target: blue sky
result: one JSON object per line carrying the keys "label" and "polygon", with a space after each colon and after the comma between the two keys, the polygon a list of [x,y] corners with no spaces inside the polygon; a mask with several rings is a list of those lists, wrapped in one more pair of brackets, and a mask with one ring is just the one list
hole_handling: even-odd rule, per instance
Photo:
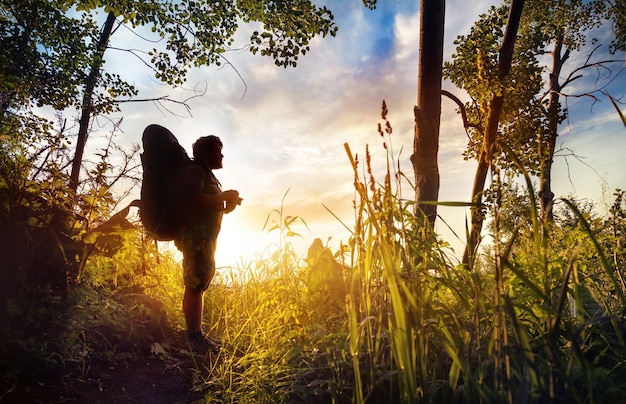
{"label": "blue sky", "polygon": [[[343,144],[348,142],[353,152],[362,156],[368,143],[377,178],[383,180],[385,152],[377,132],[381,104],[384,99],[390,111],[389,119],[393,127],[392,144],[403,171],[411,178],[413,174],[409,159],[412,150],[413,128],[413,107],[416,102],[419,29],[419,1],[381,1],[377,10],[367,10],[359,0],[326,3],[334,12],[339,30],[337,36],[314,40],[309,53],[300,60],[297,68],[284,69],[275,66],[272,60],[243,50],[229,52],[225,56],[232,66],[202,68],[191,72],[185,89],[172,90],[156,82],[140,64],[130,63],[126,55],[107,55],[107,66],[133,75],[142,97],[165,95],[186,99],[194,87],[207,89],[206,94],[189,101],[191,112],[170,104],[177,117],[153,104],[126,104],[120,114],[123,118],[121,142],[140,143],[142,129],[151,122],[164,125],[174,132],[188,151],[197,137],[209,134],[220,135],[224,144],[224,168],[216,173],[225,189],[237,189],[245,200],[241,207],[225,217],[217,253],[218,265],[233,265],[243,258],[253,258],[270,244],[278,242],[278,233],[262,233],[263,223],[273,210],[280,209],[283,196],[287,193],[283,209],[286,215],[302,217],[308,225],[294,228],[304,237],[291,240],[301,254],[316,236],[335,247],[350,234],[321,204],[329,208],[349,226],[353,223],[353,175]],[[573,158],[556,160],[553,190],[558,197],[572,194],[602,204],[603,192],[626,187],[623,152],[626,148],[626,131],[607,100],[592,105],[588,99],[576,99],[569,104],[575,112],[558,143],[584,157],[584,164]],[[439,157],[441,180],[440,201],[468,201],[476,163],[464,161],[461,155],[466,145],[466,137],[453,103],[443,98]],[[467,33],[472,24],[494,2],[453,0],[447,3],[444,57],[449,58],[454,50],[453,41],[458,35]],[[466,209],[440,207],[439,214],[463,238]],[[439,219],[436,230],[460,252],[463,246]],[[626,74],[622,74],[612,89],[614,97],[625,97]],[[244,43],[253,27],[244,27],[238,34],[239,43]],[[462,92],[446,83],[445,88],[464,98]],[[412,191],[404,189],[404,198],[413,198]],[[91,137],[91,148],[97,145],[97,134]],[[131,196],[139,196],[138,187]]]}

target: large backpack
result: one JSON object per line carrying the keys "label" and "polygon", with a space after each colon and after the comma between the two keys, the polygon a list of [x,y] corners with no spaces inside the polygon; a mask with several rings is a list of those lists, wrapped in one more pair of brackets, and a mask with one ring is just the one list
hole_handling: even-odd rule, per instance
{"label": "large backpack", "polygon": [[139,214],[143,225],[148,233],[157,240],[165,241],[174,239],[180,232],[183,226],[182,201],[183,197],[179,188],[184,169],[191,161],[183,147],[179,143],[175,136],[167,129],[159,125],[151,124],[145,128],[142,138],[143,148],[141,159],[143,170],[143,177],[141,189],[141,198]]}

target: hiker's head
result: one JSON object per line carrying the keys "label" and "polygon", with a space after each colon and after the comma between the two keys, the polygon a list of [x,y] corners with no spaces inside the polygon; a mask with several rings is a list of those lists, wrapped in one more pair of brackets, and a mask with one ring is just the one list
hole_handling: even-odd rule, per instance
{"label": "hiker's head", "polygon": [[192,145],[194,161],[205,162],[208,166],[209,169],[222,168],[222,160],[223,156],[221,152],[222,148],[222,141],[216,136],[211,135],[207,136],[201,137]]}

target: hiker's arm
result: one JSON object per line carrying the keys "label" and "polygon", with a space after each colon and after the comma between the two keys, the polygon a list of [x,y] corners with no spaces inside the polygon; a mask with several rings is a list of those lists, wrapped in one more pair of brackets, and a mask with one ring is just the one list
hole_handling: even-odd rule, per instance
{"label": "hiker's arm", "polygon": [[236,199],[232,201],[225,201],[225,204],[224,213],[229,213],[233,211],[237,206],[241,204],[243,200],[239,197],[239,195],[237,191],[233,191],[236,192]]}
{"label": "hiker's arm", "polygon": [[[238,192],[233,190],[226,191],[212,194],[195,193],[190,196],[190,203],[192,208],[207,209],[223,209],[229,212],[233,210],[235,206],[241,203],[241,200],[238,195]],[[233,208],[228,210],[231,206]]]}
{"label": "hiker's arm", "polygon": [[189,208],[194,212],[200,212],[208,209],[223,210],[227,213],[233,210],[235,206],[241,203],[238,192],[234,190],[220,191],[219,187],[215,186],[214,193],[204,193],[206,177],[200,166],[193,165],[188,168],[187,182],[187,188],[190,192],[189,203]]}

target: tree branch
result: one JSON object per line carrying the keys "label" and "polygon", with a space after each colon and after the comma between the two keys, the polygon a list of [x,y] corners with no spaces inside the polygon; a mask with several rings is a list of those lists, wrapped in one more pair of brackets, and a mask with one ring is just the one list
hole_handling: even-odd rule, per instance
{"label": "tree branch", "polygon": [[463,123],[467,137],[470,139],[470,136],[467,130],[470,127],[476,128],[482,135],[483,131],[481,124],[473,124],[468,121],[465,106],[460,99],[448,91],[442,89],[441,93],[456,103],[459,108],[462,117]]}

